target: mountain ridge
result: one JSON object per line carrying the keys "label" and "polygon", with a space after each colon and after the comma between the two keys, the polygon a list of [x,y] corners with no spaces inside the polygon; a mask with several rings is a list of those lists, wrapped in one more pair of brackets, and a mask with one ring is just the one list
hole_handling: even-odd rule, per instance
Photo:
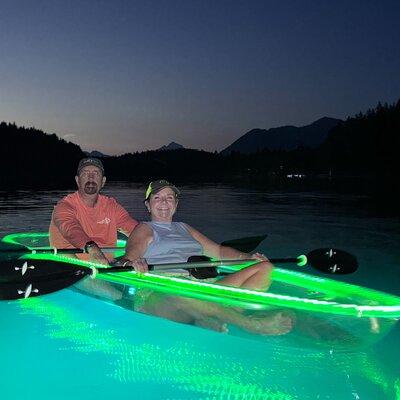
{"label": "mountain ridge", "polygon": [[157,149],[159,151],[167,151],[171,150],[184,149],[184,146],[180,144],[173,141],[168,144],[169,145],[164,145]]}
{"label": "mountain ridge", "polygon": [[288,125],[267,129],[256,128],[247,132],[220,152],[223,156],[236,152],[244,154],[250,154],[264,149],[275,150],[293,150],[299,147],[304,147],[315,148],[321,144],[326,138],[331,130],[342,122],[342,120],[328,117],[323,117],[308,125],[297,127],[292,125]]}

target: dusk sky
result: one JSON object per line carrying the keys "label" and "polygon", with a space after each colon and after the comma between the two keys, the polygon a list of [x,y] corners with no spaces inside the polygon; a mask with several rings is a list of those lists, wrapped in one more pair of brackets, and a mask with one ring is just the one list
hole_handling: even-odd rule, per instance
{"label": "dusk sky", "polygon": [[0,121],[13,122],[20,126],[35,127],[77,143],[85,150],[98,150],[110,155],[157,148],[173,140],[187,147],[209,150],[221,150],[252,128],[268,128],[286,125],[306,125],[323,116],[346,118],[376,105],[378,101],[391,103],[400,99],[400,1],[370,0],[318,1],[189,1],[0,1]]}

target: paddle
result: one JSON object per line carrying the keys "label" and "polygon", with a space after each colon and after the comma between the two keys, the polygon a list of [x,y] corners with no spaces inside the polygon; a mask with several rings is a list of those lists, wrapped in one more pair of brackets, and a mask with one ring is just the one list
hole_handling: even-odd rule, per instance
{"label": "paddle", "polygon": [[[53,292],[67,287],[77,282],[85,276],[100,273],[108,273],[126,271],[130,271],[134,269],[118,266],[103,268],[98,268],[95,264],[87,263],[74,259],[60,259],[50,255],[48,259],[38,258],[44,256],[28,255],[22,259],[18,259],[13,263],[6,261],[0,261],[0,300],[10,300],[31,297]],[[304,265],[305,257],[310,261],[311,266],[326,273],[337,274],[353,273],[358,267],[357,261],[354,256],[344,251],[333,249],[316,249],[304,256],[290,258],[270,259],[274,263],[296,263]],[[199,261],[184,263],[178,263],[155,265],[149,265],[149,270],[160,271],[179,268],[194,269],[226,266],[244,263],[258,263],[255,259],[241,260]]]}
{"label": "paddle", "polygon": [[[308,264],[315,269],[324,273],[331,274],[349,274],[355,272],[358,268],[358,263],[356,257],[345,251],[337,249],[328,248],[314,249],[306,255],[301,255],[297,257],[281,258],[273,258],[268,261],[274,264],[292,263],[302,267]],[[188,259],[188,264],[193,264],[188,267],[183,267],[191,272],[193,276],[203,279],[203,276],[197,276],[194,274],[200,272],[199,269],[205,269],[248,263],[254,263],[259,261],[253,259],[208,261],[206,256],[193,256]],[[175,268],[182,268],[182,264],[163,264],[161,265],[156,265],[154,269],[160,271]],[[206,278],[226,274],[221,272],[214,275],[210,274]]]}

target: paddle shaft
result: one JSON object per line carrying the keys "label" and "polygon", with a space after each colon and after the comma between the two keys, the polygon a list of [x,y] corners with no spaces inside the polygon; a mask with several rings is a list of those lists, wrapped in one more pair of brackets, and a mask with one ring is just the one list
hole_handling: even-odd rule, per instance
{"label": "paddle shaft", "polygon": [[[149,270],[160,271],[179,268],[196,268],[219,267],[228,266],[242,264],[252,263],[254,264],[262,261],[252,258],[250,259],[232,259],[212,261],[203,261],[190,263],[175,263],[161,264],[149,265]],[[276,258],[268,259],[272,263],[296,263],[300,260],[296,257],[291,257],[289,258]]]}
{"label": "paddle shaft", "polygon": [[[173,269],[181,269],[204,268],[208,268],[212,267],[216,268],[225,266],[229,266],[241,264],[246,264],[250,263],[255,264],[262,261],[255,259],[251,259],[233,259],[210,261],[188,262],[175,263],[157,264],[149,264],[148,267],[149,271],[165,271]],[[98,269],[98,273],[105,273],[118,272],[131,271],[135,269],[132,267],[127,267],[123,266],[113,266],[111,267]],[[291,257],[289,258],[275,258],[268,260],[272,263],[298,263],[298,258]]]}
{"label": "paddle shaft", "polygon": [[[235,265],[239,263],[256,263],[260,260],[252,259],[234,259],[232,260],[203,261],[195,262],[183,262],[177,263],[155,264],[149,264],[148,267],[149,271],[165,271],[173,269],[184,269],[217,267]],[[106,272],[117,272],[129,270],[133,270],[133,267],[114,266],[112,267],[106,268],[99,270]]]}

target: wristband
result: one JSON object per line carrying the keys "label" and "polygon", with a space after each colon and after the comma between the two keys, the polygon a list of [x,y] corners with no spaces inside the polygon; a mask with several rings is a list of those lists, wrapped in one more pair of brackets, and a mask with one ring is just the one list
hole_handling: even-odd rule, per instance
{"label": "wristband", "polygon": [[93,246],[97,246],[97,243],[94,241],[89,241],[85,244],[84,249],[85,253],[88,253],[91,247],[92,248]]}

